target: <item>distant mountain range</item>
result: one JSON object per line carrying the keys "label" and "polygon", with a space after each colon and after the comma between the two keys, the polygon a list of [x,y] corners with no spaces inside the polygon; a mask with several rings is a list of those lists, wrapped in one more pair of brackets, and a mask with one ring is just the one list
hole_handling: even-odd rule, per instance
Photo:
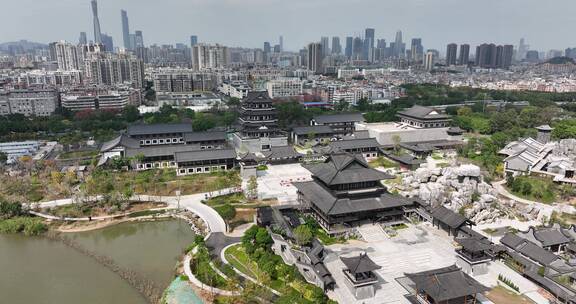
{"label": "distant mountain range", "polygon": [[9,49],[9,48],[18,47],[27,50],[39,48],[43,48],[47,47],[47,44],[40,43],[28,41],[26,40],[19,40],[21,41],[8,42],[0,43],[0,50],[4,50],[5,51]]}

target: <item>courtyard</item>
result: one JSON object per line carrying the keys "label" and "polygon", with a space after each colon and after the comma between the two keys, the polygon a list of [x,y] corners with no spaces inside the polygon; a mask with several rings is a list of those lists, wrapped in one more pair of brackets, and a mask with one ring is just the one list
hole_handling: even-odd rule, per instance
{"label": "courtyard", "polygon": [[[268,165],[267,170],[258,171],[258,193],[260,199],[277,198],[279,202],[283,204],[288,203],[295,203],[297,198],[296,192],[297,190],[292,184],[292,182],[307,181],[311,179],[311,175],[309,171],[302,167],[300,163],[293,164]],[[243,179],[243,186],[247,185],[248,179]]]}

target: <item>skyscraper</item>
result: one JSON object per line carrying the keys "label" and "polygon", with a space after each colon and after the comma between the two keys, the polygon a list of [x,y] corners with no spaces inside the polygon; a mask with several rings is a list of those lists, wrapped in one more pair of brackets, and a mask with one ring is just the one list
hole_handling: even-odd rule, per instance
{"label": "skyscraper", "polygon": [[373,52],[375,40],[375,30],[372,28],[366,28],[365,30],[364,51],[364,59],[369,60],[367,61],[372,62],[374,60],[373,56]]}
{"label": "skyscraper", "polygon": [[135,34],[135,40],[134,47],[135,49],[139,48],[144,47],[144,42],[143,35],[142,31],[136,30],[134,36]]}
{"label": "skyscraper", "polygon": [[323,56],[326,56],[330,54],[329,41],[329,37],[321,37],[321,41]]}
{"label": "skyscraper", "polygon": [[351,58],[352,57],[353,43],[353,37],[349,37],[351,36],[347,37],[346,36],[345,54],[345,55],[347,58]]}
{"label": "skyscraper", "polygon": [[130,50],[134,47],[130,44],[130,37],[129,22],[127,13],[125,10],[121,10],[122,34],[123,32],[123,44],[125,49]]}
{"label": "skyscraper", "polygon": [[352,54],[352,59],[354,60],[358,60],[362,59],[364,45],[363,44],[363,40],[359,37],[355,37],[353,41]]}
{"label": "skyscraper", "polygon": [[77,46],[67,42],[63,41],[55,42],[49,44],[50,51],[52,60],[57,62],[58,69],[67,71],[70,70],[76,70],[80,69],[80,54],[79,50]]}
{"label": "skyscraper", "polygon": [[469,61],[469,57],[470,45],[468,44],[462,44],[460,45],[459,64],[462,65],[468,65]]}
{"label": "skyscraper", "polygon": [[514,48],[513,45],[504,45],[503,48],[502,58],[501,63],[501,67],[507,69],[512,65],[512,61],[514,52]]}
{"label": "skyscraper", "polygon": [[521,38],[519,43],[517,55],[517,60],[520,61],[524,60],[526,57],[526,53],[527,53],[529,49],[529,45],[526,44],[524,38]]}
{"label": "skyscraper", "polygon": [[98,44],[102,44],[102,36],[98,15],[98,11],[97,2],[96,0],[92,0],[91,3],[92,10],[93,16],[94,36],[94,42]]}
{"label": "skyscraper", "polygon": [[86,32],[80,32],[79,40],[79,44],[87,44],[87,36]]}
{"label": "skyscraper", "polygon": [[340,42],[340,38],[336,36],[334,37],[332,37],[332,54],[341,54],[342,49],[341,48]]}
{"label": "skyscraper", "polygon": [[194,45],[198,44],[198,37],[196,35],[192,35],[191,37],[190,35],[190,41],[191,47],[196,46]]}
{"label": "skyscraper", "polygon": [[446,65],[448,66],[452,65],[456,65],[457,59],[457,44],[453,43],[451,43],[447,45],[446,58]]}
{"label": "skyscraper", "polygon": [[423,60],[423,52],[424,52],[422,44],[422,39],[420,38],[414,38],[411,40],[410,59],[411,60],[417,62]]}
{"label": "skyscraper", "polygon": [[308,59],[307,68],[310,70],[316,72],[314,73],[319,73],[323,72],[323,58],[324,52],[322,48],[323,47],[321,43],[310,43],[308,46]]}
{"label": "skyscraper", "polygon": [[108,52],[114,52],[114,48],[113,39],[112,37],[106,34],[101,34],[101,38],[102,42],[101,43],[105,46],[105,50]]}
{"label": "skyscraper", "polygon": [[434,52],[428,50],[424,57],[424,67],[427,71],[431,71],[432,70],[434,66],[434,62],[435,56]]}
{"label": "skyscraper", "polygon": [[192,51],[193,65],[194,70],[203,70],[208,69],[221,68],[225,67],[228,63],[229,59],[229,55],[228,48],[218,44],[212,45],[201,43],[194,46]]}
{"label": "skyscraper", "polygon": [[399,58],[404,57],[405,51],[405,44],[403,43],[402,36],[402,31],[400,30],[399,29],[396,33],[394,45],[393,56]]}
{"label": "skyscraper", "polygon": [[279,37],[279,51],[282,52],[284,51],[284,44],[283,37],[281,34]]}
{"label": "skyscraper", "polygon": [[488,44],[484,43],[476,47],[476,57],[475,64],[480,67],[485,68],[496,68],[496,44]]}

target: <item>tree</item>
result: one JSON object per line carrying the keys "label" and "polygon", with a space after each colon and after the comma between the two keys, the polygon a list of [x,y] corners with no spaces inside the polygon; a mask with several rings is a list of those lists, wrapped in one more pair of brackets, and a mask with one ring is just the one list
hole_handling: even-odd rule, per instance
{"label": "tree", "polygon": [[249,179],[247,186],[247,194],[248,198],[252,199],[256,199],[258,196],[258,185],[256,176],[251,176]]}
{"label": "tree", "polygon": [[122,112],[123,118],[128,122],[133,122],[137,121],[140,117],[140,114],[137,107],[132,105],[129,105],[125,107]]}
{"label": "tree", "polygon": [[296,241],[299,245],[306,245],[310,243],[313,237],[313,233],[311,229],[306,225],[300,225],[294,229],[293,234],[294,232],[294,237]]}
{"label": "tree", "polygon": [[400,150],[401,138],[398,134],[392,136],[392,140],[394,144],[394,151],[396,155],[398,155]]}
{"label": "tree", "polygon": [[6,163],[8,159],[8,157],[7,153],[3,152],[0,152],[0,165]]}
{"label": "tree", "polygon": [[348,110],[350,105],[349,104],[345,99],[340,99],[334,106],[334,110],[338,112],[342,112]]}

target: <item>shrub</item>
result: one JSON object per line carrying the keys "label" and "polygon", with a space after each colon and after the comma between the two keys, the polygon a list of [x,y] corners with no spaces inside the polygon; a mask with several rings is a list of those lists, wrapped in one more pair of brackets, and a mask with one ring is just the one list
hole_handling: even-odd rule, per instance
{"label": "shrub", "polygon": [[517,292],[519,292],[519,287],[515,284],[509,279],[505,277],[501,274],[498,275],[498,280],[502,282],[509,287]]}
{"label": "shrub", "polygon": [[47,231],[48,227],[43,222],[40,218],[24,217],[18,217],[1,221],[0,222],[0,233],[22,233],[28,236],[32,236],[39,235]]}
{"label": "shrub", "polygon": [[226,204],[219,206],[218,206],[214,208],[220,215],[223,219],[228,221],[232,219],[236,216],[236,211],[235,207],[231,206],[230,204],[226,203]]}

